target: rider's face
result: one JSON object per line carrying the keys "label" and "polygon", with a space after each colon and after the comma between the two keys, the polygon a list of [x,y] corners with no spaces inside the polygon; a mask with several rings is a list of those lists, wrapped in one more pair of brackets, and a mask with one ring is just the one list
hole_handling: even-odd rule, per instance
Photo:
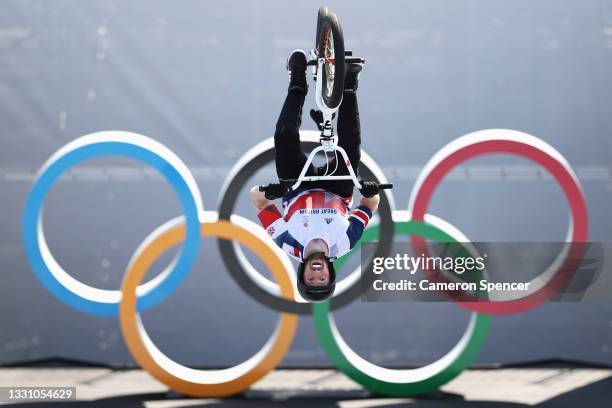
{"label": "rider's face", "polygon": [[314,286],[323,286],[329,284],[330,278],[330,274],[328,266],[327,261],[322,254],[313,254],[306,260],[304,272],[304,280],[307,285]]}

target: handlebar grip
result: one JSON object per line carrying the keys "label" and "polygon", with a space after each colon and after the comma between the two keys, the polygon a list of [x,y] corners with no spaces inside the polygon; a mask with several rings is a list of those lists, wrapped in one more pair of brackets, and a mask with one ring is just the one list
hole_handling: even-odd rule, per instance
{"label": "handlebar grip", "polygon": [[381,183],[383,184],[378,184],[378,188],[381,189],[392,189],[393,187],[393,183]]}
{"label": "handlebar grip", "polygon": [[264,185],[259,185],[258,188],[260,192],[266,192],[268,191],[268,187],[273,186],[279,186],[282,184],[278,183],[270,183],[272,184]]}

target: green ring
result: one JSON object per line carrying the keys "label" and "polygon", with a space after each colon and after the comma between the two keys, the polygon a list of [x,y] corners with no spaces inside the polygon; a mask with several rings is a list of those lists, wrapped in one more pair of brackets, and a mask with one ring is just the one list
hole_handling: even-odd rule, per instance
{"label": "green ring", "polygon": [[[490,315],[473,312],[466,330],[457,344],[444,356],[430,364],[416,369],[387,369],[367,362],[348,347],[339,332],[332,315],[329,311],[329,301],[313,304],[313,315],[317,334],[321,345],[332,363],[343,373],[373,393],[389,396],[417,396],[434,391],[457,376],[472,363],[479,353],[487,337],[491,319]],[[395,221],[395,235],[416,235],[439,242],[457,242],[454,238],[431,224],[414,221]],[[359,244],[349,253],[336,261],[337,269],[341,268],[348,258],[358,250],[361,242],[377,239],[379,230],[378,225],[366,229]],[[360,361],[368,366],[366,370],[357,367]],[[378,371],[375,375],[364,371]]]}

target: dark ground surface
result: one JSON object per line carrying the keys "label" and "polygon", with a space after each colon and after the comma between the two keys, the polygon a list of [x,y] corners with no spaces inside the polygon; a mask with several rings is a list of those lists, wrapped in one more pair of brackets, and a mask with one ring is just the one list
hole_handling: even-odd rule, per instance
{"label": "dark ground surface", "polygon": [[77,401],[59,402],[9,404],[5,406],[104,407],[143,407],[158,408],[181,407],[273,407],[280,406],[303,407],[337,407],[350,408],[373,407],[485,407],[502,408],[532,406],[544,408],[551,407],[571,408],[576,407],[609,407],[612,396],[612,369],[605,368],[547,367],[480,369],[468,370],[434,394],[417,398],[385,398],[372,395],[338,371],[325,369],[289,370],[276,370],[257,383],[247,393],[229,398],[215,399],[197,399],[187,398],[170,391],[142,370],[113,370],[106,368],[59,367],[49,368],[32,367],[0,369],[0,386],[74,386],[77,390]]}

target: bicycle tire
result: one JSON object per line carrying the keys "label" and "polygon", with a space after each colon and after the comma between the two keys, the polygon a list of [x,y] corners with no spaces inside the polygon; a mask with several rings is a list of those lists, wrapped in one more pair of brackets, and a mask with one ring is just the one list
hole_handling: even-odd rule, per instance
{"label": "bicycle tire", "polygon": [[319,16],[317,32],[317,53],[319,57],[328,59],[328,62],[324,62],[322,72],[317,72],[318,80],[322,80],[322,99],[326,106],[331,109],[337,108],[341,104],[344,87],[345,67],[345,56],[344,41],[342,29],[336,15],[328,10],[326,15],[323,6],[319,11]]}
{"label": "bicycle tire", "polygon": [[321,6],[318,11],[317,24],[316,31],[315,46],[318,53],[319,45],[319,34],[321,23],[324,17],[328,16],[330,13],[329,7],[325,6]]}

